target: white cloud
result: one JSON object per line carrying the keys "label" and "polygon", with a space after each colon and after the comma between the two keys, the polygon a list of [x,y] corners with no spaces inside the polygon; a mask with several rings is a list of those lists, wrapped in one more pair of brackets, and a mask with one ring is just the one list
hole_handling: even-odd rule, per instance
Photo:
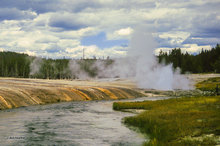
{"label": "white cloud", "polygon": [[190,35],[190,33],[189,32],[177,31],[169,31],[171,32],[166,32],[159,34],[159,37],[163,39],[167,39],[167,42],[171,44],[169,45],[177,45],[181,46],[181,45]]}
{"label": "white cloud", "polygon": [[118,30],[116,30],[113,32],[108,32],[107,35],[107,39],[110,40],[125,39],[130,39],[131,35],[132,34],[134,30],[130,27],[126,27],[128,28],[122,28]]}
{"label": "white cloud", "polygon": [[121,36],[126,36],[130,35],[133,31],[133,28],[132,30],[129,26],[128,28],[124,28],[116,31],[114,33]]}
{"label": "white cloud", "polygon": [[209,50],[213,47],[209,45],[198,46],[197,44],[186,44],[182,46],[184,47],[180,49],[184,52],[188,51],[186,52],[191,53],[197,53],[201,52],[202,49],[207,50]]}
{"label": "white cloud", "polygon": [[23,53],[30,55],[28,56],[36,56],[36,52],[27,50]]}
{"label": "white cloud", "polygon": [[127,51],[127,48],[121,47],[117,47],[107,48],[104,50],[101,49],[94,45],[88,46],[80,46],[82,45],[78,46],[74,48],[68,48],[67,47],[66,52],[69,52],[68,53],[67,57],[72,58],[82,58],[83,56],[83,48],[84,50],[84,57],[87,58],[93,58],[95,56],[97,58],[104,58],[102,57],[106,58],[108,56],[112,58],[116,58],[125,56]]}
{"label": "white cloud", "polygon": [[169,1],[139,0],[118,0],[117,3],[113,0],[101,0],[87,1],[89,0],[73,1],[64,0],[56,1],[45,1],[37,2],[32,0],[27,3],[24,1],[18,0],[15,2],[8,0],[10,2],[2,2],[0,6],[0,18],[0,48],[11,51],[24,52],[28,51],[33,52],[37,55],[42,56],[49,56],[57,58],[65,56],[80,58],[80,52],[82,48],[86,48],[88,56],[91,57],[95,55],[100,56],[122,56],[126,55],[126,48],[117,46],[103,50],[96,45],[92,46],[83,46],[80,42],[83,37],[95,35],[101,32],[105,32],[108,40],[127,39],[129,40],[134,28],[140,25],[145,25],[148,27],[153,28],[156,33],[155,37],[159,44],[160,48],[165,48],[170,49],[174,47],[180,47],[191,52],[198,52],[200,48],[209,48],[211,42],[212,45],[219,41],[220,32],[219,25],[220,13],[219,8],[220,4],[219,0],[206,1],[200,0],[196,1],[190,0],[186,1],[174,0]]}
{"label": "white cloud", "polygon": [[60,46],[62,46],[64,48],[75,47],[80,45],[80,44],[79,40],[63,39],[61,40],[59,40],[57,44]]}
{"label": "white cloud", "polygon": [[[199,53],[203,50],[201,49],[208,50],[209,50],[213,47],[209,45],[203,45],[199,46],[196,44],[186,44],[184,45],[180,48],[183,53],[186,53],[187,52],[191,54],[195,53]],[[169,53],[169,51],[170,51],[174,48],[170,48],[163,47],[155,49],[155,54],[158,55],[159,55],[160,50],[161,51]]]}

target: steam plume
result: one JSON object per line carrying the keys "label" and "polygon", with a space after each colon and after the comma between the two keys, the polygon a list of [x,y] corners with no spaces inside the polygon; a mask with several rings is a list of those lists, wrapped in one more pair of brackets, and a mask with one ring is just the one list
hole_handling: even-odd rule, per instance
{"label": "steam plume", "polygon": [[[154,54],[154,49],[158,46],[153,37],[151,33],[142,28],[138,28],[134,33],[130,41],[128,52],[126,57],[124,58],[115,59],[112,64],[106,66],[106,61],[102,60],[93,60],[92,63],[85,60],[69,60],[68,68],[64,70],[70,74],[70,78],[75,79],[79,79],[102,78],[113,78],[117,77],[122,78],[133,78],[137,84],[139,88],[157,89],[162,90],[185,89],[190,89],[190,84],[186,77],[180,74],[180,72],[178,69],[174,71],[173,70],[172,64],[167,65],[159,64],[157,59]],[[42,64],[42,59],[38,58],[33,60],[30,66],[31,70],[31,75],[35,74],[35,73],[39,72],[40,68]]]}
{"label": "steam plume", "polygon": [[153,38],[152,35],[142,28],[141,29],[137,29],[134,33],[130,42],[128,53],[128,56],[132,58],[136,58],[136,64],[135,68],[136,72],[134,77],[137,84],[140,88],[147,88],[164,90],[181,89],[190,89],[189,84],[189,80],[188,82],[187,78],[182,75],[180,75],[179,71],[173,71],[171,63],[170,65],[162,65],[158,63],[157,59],[154,54],[154,49],[156,48],[157,44]]}
{"label": "steam plume", "polygon": [[42,58],[37,57],[31,62],[30,67],[30,75],[33,75],[39,72],[42,62]]}

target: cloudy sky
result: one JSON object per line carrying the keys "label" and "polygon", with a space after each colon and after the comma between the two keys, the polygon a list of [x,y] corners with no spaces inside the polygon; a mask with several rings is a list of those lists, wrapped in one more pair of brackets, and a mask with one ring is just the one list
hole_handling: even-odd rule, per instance
{"label": "cloudy sky", "polygon": [[85,48],[85,57],[100,57],[104,56],[117,57],[125,56],[126,54],[131,36],[137,26],[143,25],[152,29],[154,38],[158,43],[158,47],[154,49],[156,53],[159,49],[168,50],[172,48],[179,47],[186,51],[193,53],[199,52],[202,48],[209,49],[220,42],[220,0],[131,0],[0,0],[0,51],[10,51],[23,52],[32,55],[55,58],[63,58],[64,56],[68,58],[81,58],[83,48]]}

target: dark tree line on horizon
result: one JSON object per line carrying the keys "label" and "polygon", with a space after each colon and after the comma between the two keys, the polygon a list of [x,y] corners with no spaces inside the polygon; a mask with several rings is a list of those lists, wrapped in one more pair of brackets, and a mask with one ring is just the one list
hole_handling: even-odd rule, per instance
{"label": "dark tree line on horizon", "polygon": [[97,69],[93,64],[98,61],[107,66],[111,64],[114,61],[108,58],[106,59],[74,59],[76,60],[68,59],[49,59],[30,56],[26,55],[28,54],[24,54],[13,52],[0,52],[0,77],[10,77],[31,78],[53,79],[74,79],[79,78],[80,74],[85,72],[87,76],[91,77],[95,77],[97,74]]}
{"label": "dark tree line on horizon", "polygon": [[[76,79],[80,72],[72,72],[75,70],[81,70],[88,74],[88,76],[92,77],[96,77],[98,70],[96,67],[91,67],[98,61],[107,66],[112,64],[115,61],[111,59],[80,59],[76,60],[68,59],[48,59],[29,56],[27,54],[23,54],[12,52],[0,52],[0,77],[14,77],[27,78],[60,79]],[[209,50],[202,50],[198,55],[192,55],[186,52],[186,53],[181,52],[181,49],[172,49],[169,53],[161,51],[158,57],[158,63],[168,64],[172,63],[174,69],[179,68],[181,69],[181,73],[187,73],[185,72],[196,73],[220,73],[220,45],[217,44],[216,47]],[[76,65],[71,67],[69,66],[74,60]]]}
{"label": "dark tree line on horizon", "polygon": [[21,54],[13,52],[0,52],[0,76],[3,77],[22,77],[26,78],[29,77],[30,71],[30,64],[32,59],[31,58],[31,57],[26,54]]}
{"label": "dark tree line on horizon", "polygon": [[220,73],[220,46],[218,43],[215,48],[213,48],[210,50],[202,50],[199,54],[195,55],[192,55],[187,52],[185,53],[181,52],[181,49],[179,48],[172,49],[169,53],[161,51],[158,57],[159,61],[159,63],[163,63],[168,64],[172,63],[175,70],[178,66],[181,70],[181,73],[187,73],[185,72],[196,73]]}

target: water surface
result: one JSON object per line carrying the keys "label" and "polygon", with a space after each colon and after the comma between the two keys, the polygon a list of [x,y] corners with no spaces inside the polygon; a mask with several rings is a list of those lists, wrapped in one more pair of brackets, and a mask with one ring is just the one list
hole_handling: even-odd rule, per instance
{"label": "water surface", "polygon": [[[145,138],[139,133],[134,132],[121,123],[122,118],[127,116],[131,116],[134,114],[122,112],[112,110],[112,103],[115,101],[91,101],[87,102],[70,102],[46,105],[42,105],[26,107],[19,108],[0,111],[0,145],[57,145],[96,146],[101,146],[122,145],[131,146],[140,145],[144,142]],[[160,99],[158,98],[148,98],[142,98],[134,99],[140,101],[145,99],[150,100]]]}

